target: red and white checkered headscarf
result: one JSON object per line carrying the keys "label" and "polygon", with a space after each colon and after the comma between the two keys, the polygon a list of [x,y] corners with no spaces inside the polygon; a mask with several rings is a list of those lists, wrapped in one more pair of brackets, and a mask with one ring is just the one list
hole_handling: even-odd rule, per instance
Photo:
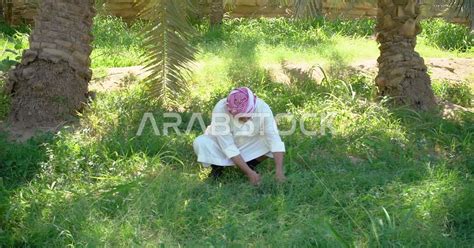
{"label": "red and white checkered headscarf", "polygon": [[254,94],[249,88],[245,87],[241,87],[231,91],[227,98],[226,104],[228,109],[229,113],[234,116],[238,114],[244,114],[253,113],[255,109],[257,97]]}

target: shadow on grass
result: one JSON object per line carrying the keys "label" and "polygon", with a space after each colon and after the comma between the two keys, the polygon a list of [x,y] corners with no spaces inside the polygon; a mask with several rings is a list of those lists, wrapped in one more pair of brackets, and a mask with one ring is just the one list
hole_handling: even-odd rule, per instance
{"label": "shadow on grass", "polygon": [[[323,213],[312,215],[313,207],[296,200],[306,198],[299,188],[304,186],[300,183],[279,186],[266,182],[257,190],[237,178],[231,182],[224,184],[214,184],[204,183],[195,175],[166,166],[155,165],[156,172],[150,172],[144,177],[113,185],[107,185],[87,194],[77,194],[72,198],[62,202],[52,203],[50,215],[41,215],[35,210],[28,213],[29,222],[24,224],[27,231],[20,235],[28,242],[22,245],[45,245],[62,246],[67,244],[82,245],[147,245],[151,244],[209,246],[244,245],[250,243],[257,245],[287,245],[296,244],[305,246],[312,245],[327,245],[338,242],[326,225],[330,218]],[[272,235],[261,235],[271,231]],[[290,200],[289,196],[293,196],[295,201]]]}
{"label": "shadow on grass", "polygon": [[41,163],[46,161],[48,159],[46,146],[54,141],[51,134],[46,134],[35,137],[23,143],[19,143],[8,141],[6,133],[0,133],[0,176],[6,189],[10,190],[28,183],[36,174],[40,169]]}

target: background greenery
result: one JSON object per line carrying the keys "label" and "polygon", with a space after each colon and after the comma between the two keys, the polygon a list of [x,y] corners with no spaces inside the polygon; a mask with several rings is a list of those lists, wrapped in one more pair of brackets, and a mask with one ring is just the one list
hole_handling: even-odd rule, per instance
{"label": "background greenery", "polygon": [[[263,176],[263,184],[257,188],[250,186],[242,175],[233,169],[223,181],[213,182],[206,179],[208,171],[200,168],[192,151],[192,140],[202,132],[196,123],[191,133],[183,135],[155,136],[149,124],[142,136],[135,135],[144,112],[153,112],[161,130],[164,119],[161,114],[168,111],[151,97],[145,83],[136,81],[121,90],[99,93],[83,114],[79,126],[65,128],[57,134],[40,135],[24,143],[10,143],[4,133],[0,138],[0,246],[158,246],[267,246],[283,247],[292,246],[407,246],[470,247],[474,240],[474,153],[473,146],[474,116],[467,112],[457,112],[452,119],[442,119],[438,113],[418,113],[402,108],[388,108],[374,96],[373,78],[360,74],[331,75],[323,86],[310,81],[298,81],[288,85],[273,82],[262,66],[283,61],[319,61],[326,66],[337,66],[341,71],[352,61],[377,58],[378,50],[373,39],[373,20],[294,22],[283,19],[267,19],[245,20],[226,20],[221,30],[209,30],[207,23],[195,23],[200,35],[193,42],[199,50],[196,67],[190,77],[191,91],[177,100],[184,119],[180,129],[184,131],[193,112],[203,112],[207,124],[212,106],[236,85],[247,85],[272,106],[274,113],[287,112],[300,116],[304,113],[335,113],[334,130],[323,136],[309,137],[298,131],[295,135],[283,137],[287,147],[285,167],[289,181],[281,186],[274,183],[271,162],[264,163],[259,169]],[[115,17],[96,17],[93,66],[96,73],[107,67],[140,65],[140,29],[147,23],[138,23],[128,26]],[[438,21],[425,21],[424,28],[434,23],[447,28],[421,34],[417,50],[425,57],[473,57],[472,36],[467,36],[467,29]],[[473,91],[467,83],[456,84],[435,82],[434,88],[438,97],[469,106]],[[2,43],[17,54],[26,47],[28,28],[16,33],[2,25]],[[0,118],[4,118],[8,109],[8,96],[0,95]],[[448,44],[471,44],[463,48],[459,45],[443,47],[444,37],[453,36],[458,39]],[[320,119],[307,120],[307,127],[319,128]],[[289,123],[283,121],[279,124],[282,129],[288,128]],[[4,53],[2,58],[16,59],[13,55]],[[463,43],[466,37],[470,37],[472,43]]]}

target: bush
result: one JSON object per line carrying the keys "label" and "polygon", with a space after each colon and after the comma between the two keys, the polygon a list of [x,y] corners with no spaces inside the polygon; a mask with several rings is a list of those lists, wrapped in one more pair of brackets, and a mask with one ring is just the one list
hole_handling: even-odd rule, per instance
{"label": "bush", "polygon": [[444,20],[440,19],[432,19],[423,21],[421,22],[423,30],[421,35],[427,40],[428,44],[444,49],[451,50],[458,50],[464,52],[469,51],[474,44],[474,35],[470,33],[469,28],[461,25],[450,23]]}
{"label": "bush", "polygon": [[29,44],[28,42],[29,36],[27,33],[23,33],[19,31],[11,36],[0,34],[0,40],[5,40],[5,45],[3,51],[0,52],[0,72],[6,72],[14,65],[21,60],[21,56],[24,49],[28,48]]}

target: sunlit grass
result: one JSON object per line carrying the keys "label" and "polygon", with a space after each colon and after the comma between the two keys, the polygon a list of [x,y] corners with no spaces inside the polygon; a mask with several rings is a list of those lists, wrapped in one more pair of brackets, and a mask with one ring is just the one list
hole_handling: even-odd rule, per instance
{"label": "sunlit grass", "polygon": [[426,40],[423,38],[418,38],[418,42],[415,50],[420,53],[421,56],[427,58],[474,58],[474,47],[473,47],[467,52],[448,51],[426,44]]}

